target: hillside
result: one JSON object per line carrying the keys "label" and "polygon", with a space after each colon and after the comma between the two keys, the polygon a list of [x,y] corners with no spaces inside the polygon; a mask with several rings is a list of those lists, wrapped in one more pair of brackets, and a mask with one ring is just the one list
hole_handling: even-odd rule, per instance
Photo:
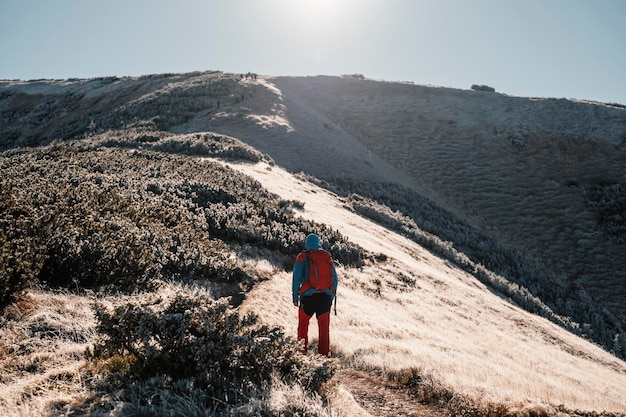
{"label": "hillside", "polygon": [[[197,312],[188,327],[223,307],[206,300],[227,297],[235,311],[259,313],[262,323],[292,332],[294,311],[289,299],[289,266],[306,232],[317,230],[343,267],[338,317],[333,317],[333,348],[339,381],[325,395],[330,404],[308,403],[314,414],[366,415],[367,400],[354,385],[366,375],[389,394],[388,386],[459,413],[464,407],[478,414],[571,413],[575,410],[626,413],[626,364],[615,356],[625,357],[623,295],[623,171],[626,112],[620,107],[552,99],[526,99],[486,93],[337,77],[263,78],[209,72],[84,80],[1,81],[0,85],[2,196],[2,264],[6,288],[20,290],[43,284],[15,305],[6,289],[1,302],[8,305],[0,353],[5,414],[40,413],[53,401],[57,410],[84,412],[100,403],[118,407],[83,380],[95,375],[82,373],[80,349],[94,345],[96,356],[114,353],[106,366],[115,366],[115,341],[115,314],[96,309],[96,320],[87,313],[91,290],[108,307],[136,304],[128,311]],[[140,393],[168,383],[147,381],[119,394],[120,416],[141,409]],[[329,369],[316,369],[310,377],[300,359],[280,356],[262,366],[296,366],[299,380],[318,381]],[[25,348],[34,344],[53,353],[59,337],[71,340],[61,364],[48,353]],[[33,381],[49,390],[40,404],[18,405],[20,398],[31,398]],[[85,324],[84,330],[58,318],[72,302],[82,306],[69,309]],[[272,329],[244,359],[257,364],[256,349],[281,332]],[[59,311],[37,315],[47,297],[57,300]],[[289,388],[254,395],[299,395]],[[60,288],[78,293],[78,300],[56,295]],[[119,289],[137,291],[140,297],[117,296]],[[206,395],[177,386],[190,399]],[[154,295],[173,304],[159,308]],[[281,412],[261,401],[268,414]],[[236,409],[242,416],[253,401]],[[155,313],[150,320],[170,320]],[[206,385],[210,374],[195,382]]]}
{"label": "hillside", "polygon": [[[302,181],[279,169],[268,169],[263,165],[236,164],[237,168],[259,180],[269,190],[289,199],[303,201],[305,209],[300,215],[309,219],[321,219],[367,250],[383,252],[389,258],[389,263],[359,270],[347,269],[342,271],[343,285],[339,300],[339,315],[332,318],[334,339],[341,356],[365,369],[380,369],[392,374],[418,368],[421,378],[432,378],[457,391],[457,395],[473,397],[479,403],[507,404],[510,410],[540,410],[542,401],[536,402],[532,399],[542,398],[553,404],[575,404],[581,392],[589,392],[589,398],[600,398],[600,387],[606,382],[603,389],[613,390],[622,384],[626,369],[624,362],[619,360],[537,316],[526,313],[478,282],[471,276],[404,238],[346,209],[345,202],[328,192]],[[278,298],[288,300],[290,274],[282,272],[272,280],[256,286],[242,307],[250,311],[264,311],[264,317],[271,323],[293,328],[293,308],[288,302],[276,304],[269,312],[264,308]],[[626,405],[620,391],[610,395],[619,410]],[[605,397],[591,409],[606,410],[609,398]],[[588,409],[588,405],[576,404],[573,408]]]}
{"label": "hillside", "polygon": [[[456,249],[526,288],[559,315],[570,317],[583,328],[589,324],[597,329],[586,334],[621,356],[624,344],[626,258],[622,255],[626,229],[625,165],[626,108],[560,99],[519,98],[493,93],[334,77],[280,77],[267,80],[243,81],[241,100],[220,112],[201,113],[178,128],[180,132],[214,130],[240,138],[292,172],[303,171],[325,179],[357,179],[366,183],[395,183],[417,192],[410,198],[426,198],[453,215],[474,229],[449,233],[450,226],[434,227],[431,220],[419,222],[420,209],[408,213],[406,207],[393,207],[416,221],[420,227],[454,243]],[[363,193],[362,184],[345,191]],[[487,237],[499,243],[486,245]],[[378,195],[378,199],[388,200],[389,196]]]}
{"label": "hillside", "polygon": [[561,99],[527,99],[490,93],[321,77],[317,79],[278,79],[276,83],[286,96],[297,96],[368,147],[373,152],[411,178],[413,186],[449,210],[485,230],[499,241],[522,251],[569,286],[587,291],[595,302],[610,309],[624,325],[626,286],[624,246],[626,235],[626,109],[594,103],[584,103]]}
{"label": "hillside", "polygon": [[[587,293],[596,305],[608,308],[620,327],[624,327],[626,287],[626,257],[622,255],[626,236],[626,109],[594,103],[575,102],[563,99],[520,98],[485,92],[467,91],[336,77],[280,78],[270,80],[278,90],[272,104],[278,107],[291,128],[229,124],[222,126],[212,117],[204,126],[241,138],[294,172],[303,171],[324,178],[369,176],[380,182],[399,182],[412,188],[509,247],[519,250],[567,287]],[[271,114],[268,102],[264,108],[250,99],[250,113]]]}

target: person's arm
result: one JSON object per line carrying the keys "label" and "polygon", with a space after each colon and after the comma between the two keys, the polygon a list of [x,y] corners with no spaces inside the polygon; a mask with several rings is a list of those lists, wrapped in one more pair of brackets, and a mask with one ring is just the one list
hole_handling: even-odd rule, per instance
{"label": "person's arm", "polygon": [[304,277],[304,265],[303,256],[299,255],[296,259],[293,270],[292,277],[292,300],[294,305],[297,306],[299,305],[299,295],[300,287],[302,286]]}
{"label": "person's arm", "polygon": [[338,275],[337,275],[335,267],[333,266],[332,270],[333,284],[333,290],[334,294],[336,294],[338,285]]}

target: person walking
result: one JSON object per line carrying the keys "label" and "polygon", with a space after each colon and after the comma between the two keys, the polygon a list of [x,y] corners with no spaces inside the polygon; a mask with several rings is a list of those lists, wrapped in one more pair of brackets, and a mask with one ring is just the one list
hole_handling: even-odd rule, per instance
{"label": "person walking", "polygon": [[333,300],[336,296],[338,279],[335,267],[331,255],[321,247],[319,237],[315,234],[309,234],[305,240],[306,250],[297,255],[294,265],[292,277],[292,297],[294,306],[299,307],[298,314],[298,327],[297,332],[298,340],[302,341],[304,354],[308,349],[308,330],[311,317],[315,314],[317,319],[319,332],[318,339],[318,352],[324,356],[330,356],[330,313]]}

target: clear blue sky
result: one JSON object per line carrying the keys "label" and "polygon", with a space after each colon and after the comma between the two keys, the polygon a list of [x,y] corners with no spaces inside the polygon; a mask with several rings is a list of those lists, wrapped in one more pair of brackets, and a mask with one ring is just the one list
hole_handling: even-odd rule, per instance
{"label": "clear blue sky", "polygon": [[255,72],[268,75],[335,75],[358,73],[371,78],[468,89],[472,84],[486,84],[503,93],[520,96],[562,97],[626,103],[626,0],[176,0],[0,0],[0,79],[83,78],[213,70],[232,72]]}

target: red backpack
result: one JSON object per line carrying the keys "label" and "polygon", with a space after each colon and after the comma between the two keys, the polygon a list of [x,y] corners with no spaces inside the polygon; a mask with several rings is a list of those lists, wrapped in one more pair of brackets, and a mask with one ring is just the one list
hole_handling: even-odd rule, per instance
{"label": "red backpack", "polygon": [[323,291],[330,288],[334,294],[332,269],[333,270],[334,265],[331,255],[326,251],[322,249],[317,249],[315,250],[307,251],[305,257],[305,269],[308,262],[308,280],[303,285],[302,293],[303,291],[311,287],[315,288],[317,290]]}

